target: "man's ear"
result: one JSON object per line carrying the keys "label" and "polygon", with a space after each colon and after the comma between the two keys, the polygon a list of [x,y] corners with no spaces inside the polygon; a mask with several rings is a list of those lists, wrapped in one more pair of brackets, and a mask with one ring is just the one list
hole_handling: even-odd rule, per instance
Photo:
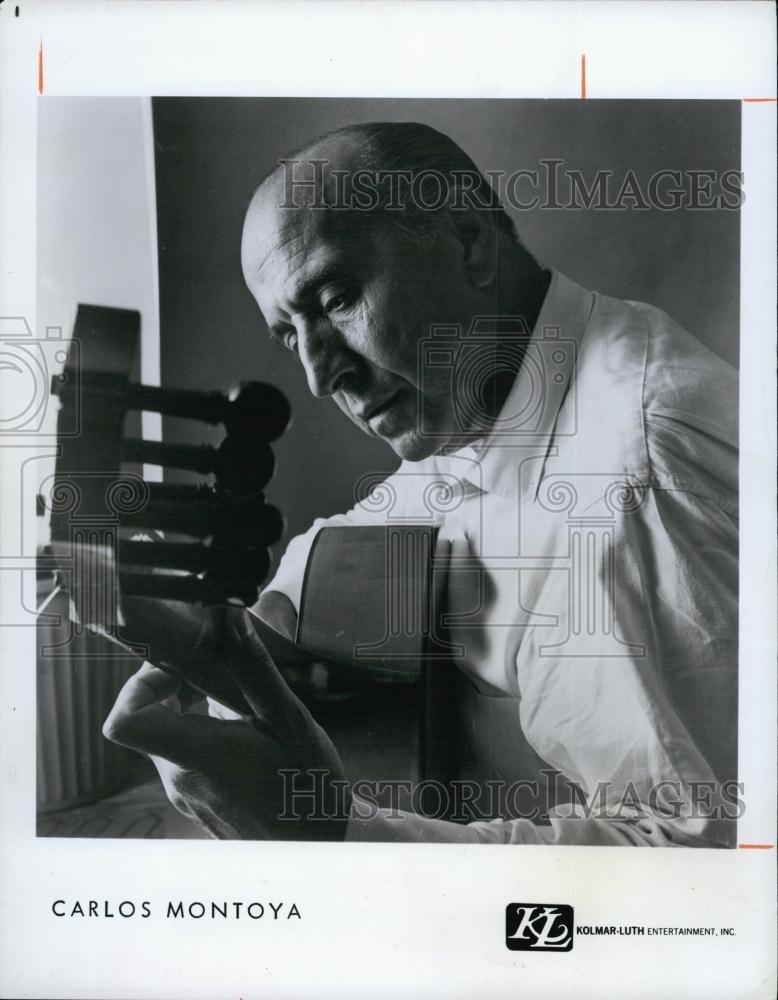
{"label": "man's ear", "polygon": [[491,212],[468,207],[449,207],[448,212],[449,220],[457,239],[463,247],[463,265],[474,286],[480,288],[487,287],[495,280],[497,269],[497,252],[498,238]]}

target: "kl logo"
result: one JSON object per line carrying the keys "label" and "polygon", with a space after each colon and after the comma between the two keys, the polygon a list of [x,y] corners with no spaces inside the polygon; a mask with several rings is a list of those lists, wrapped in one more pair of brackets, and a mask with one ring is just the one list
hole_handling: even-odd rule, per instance
{"label": "kl logo", "polygon": [[506,945],[510,950],[525,951],[553,950],[558,951],[571,951],[573,944],[573,907],[562,904],[533,904],[511,903],[506,907]]}

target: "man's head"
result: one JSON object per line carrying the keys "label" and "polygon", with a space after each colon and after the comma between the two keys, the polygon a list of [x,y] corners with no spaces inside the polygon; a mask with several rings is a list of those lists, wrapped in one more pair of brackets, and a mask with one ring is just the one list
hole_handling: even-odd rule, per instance
{"label": "man's head", "polygon": [[452,371],[444,366],[422,370],[419,347],[435,323],[466,331],[475,315],[495,315],[499,306],[499,262],[519,249],[511,223],[472,161],[453,141],[425,125],[370,123],[327,134],[284,162],[257,189],[248,211],[243,231],[242,257],[245,279],[264,316],[273,339],[298,354],[314,396],[329,396],[363,431],[386,440],[399,456],[415,461],[476,434],[458,422],[452,394]]}

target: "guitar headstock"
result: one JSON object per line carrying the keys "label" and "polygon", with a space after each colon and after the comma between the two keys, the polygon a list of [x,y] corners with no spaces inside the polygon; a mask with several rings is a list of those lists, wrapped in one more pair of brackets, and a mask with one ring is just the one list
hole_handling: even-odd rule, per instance
{"label": "guitar headstock", "polygon": [[[161,388],[134,383],[130,377],[140,342],[140,315],[135,311],[79,305],[73,337],[80,350],[69,352],[73,359],[52,382],[52,392],[59,398],[58,451],[55,474],[39,504],[50,512],[51,542],[58,562],[60,579],[76,602],[79,619],[109,632],[122,623],[121,602],[137,597],[209,606],[232,602],[253,605],[270,567],[269,547],[280,538],[284,525],[280,512],[266,502],[264,490],[276,466],[271,445],[287,428],[291,412],[285,396],[273,386],[251,382],[226,393]],[[223,427],[224,434],[218,446],[170,444],[125,434],[128,413],[149,411]],[[196,473],[202,481],[191,483],[148,482],[142,474],[143,464]]]}

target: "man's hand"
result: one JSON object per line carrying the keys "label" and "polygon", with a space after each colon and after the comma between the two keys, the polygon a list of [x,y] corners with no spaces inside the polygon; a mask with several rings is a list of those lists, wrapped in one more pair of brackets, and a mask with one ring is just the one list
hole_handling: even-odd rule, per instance
{"label": "man's hand", "polygon": [[[171,802],[215,837],[242,839],[340,839],[345,835],[349,798],[343,791],[343,768],[337,752],[326,734],[286,684],[243,609],[226,608],[220,660],[240,686],[255,715],[250,719],[219,719],[191,713],[193,693],[183,681],[147,663],[124,686],[104,726],[104,735],[110,740],[149,755],[156,766]],[[303,805],[300,819],[289,818],[293,808],[280,770],[298,771],[294,789],[316,788],[315,807],[312,798],[297,796]]]}

